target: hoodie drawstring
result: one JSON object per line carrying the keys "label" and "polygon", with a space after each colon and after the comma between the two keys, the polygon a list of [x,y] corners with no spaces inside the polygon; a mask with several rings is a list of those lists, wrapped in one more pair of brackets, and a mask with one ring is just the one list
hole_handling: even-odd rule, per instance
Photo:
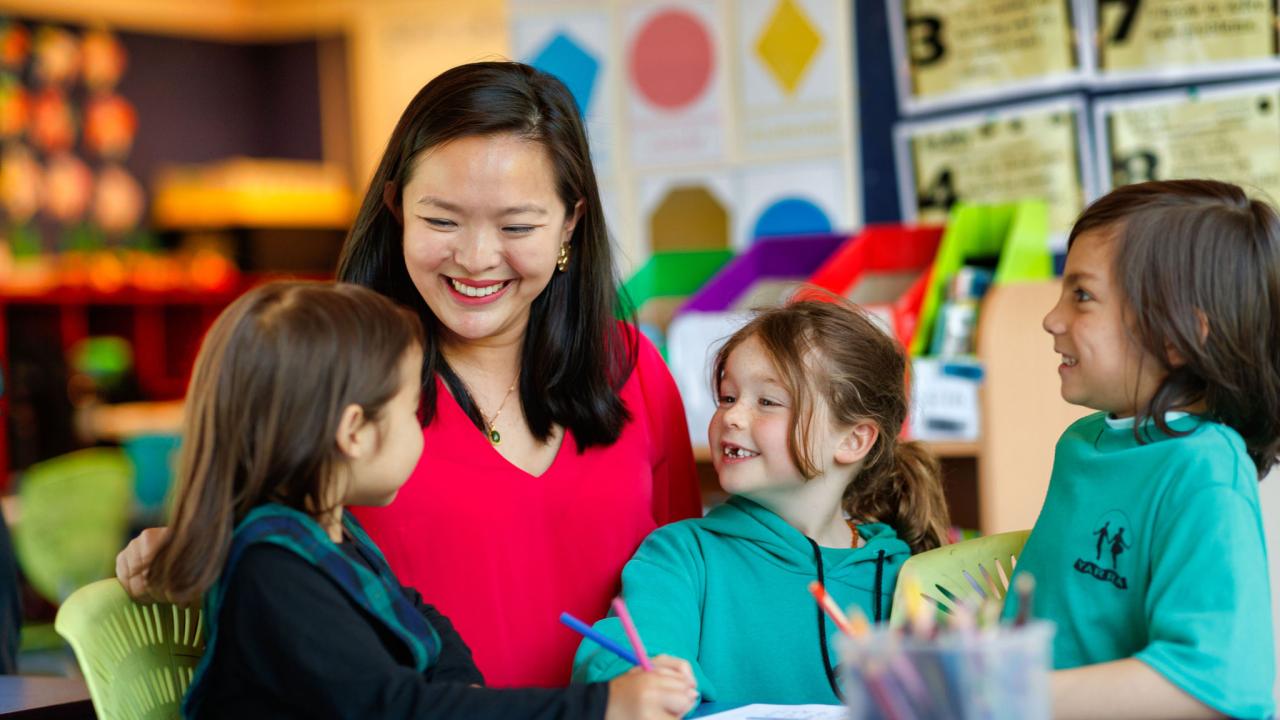
{"label": "hoodie drawstring", "polygon": [[[819,638],[819,644],[822,657],[822,663],[830,686],[837,699],[843,703],[844,699],[837,683],[835,669],[831,666],[828,651],[825,612],[819,604],[817,611]],[[825,588],[824,568],[819,546],[815,541],[810,538],[806,537],[813,550],[817,569],[817,582]]]}
{"label": "hoodie drawstring", "polygon": [[883,549],[878,552],[873,593],[873,606],[875,622],[878,624],[882,621],[882,591],[883,571],[885,559],[885,552]]}
{"label": "hoodie drawstring", "polygon": [[[830,687],[838,700],[845,701],[838,685],[836,671],[830,664],[827,640],[826,619],[824,610],[819,606],[817,610],[819,641],[823,665]],[[879,624],[883,620],[882,603],[882,593],[883,571],[886,557],[883,549],[878,551],[872,597],[875,622]],[[811,538],[806,537],[813,550],[817,572],[817,582],[825,588],[824,564],[822,559],[819,545]]]}

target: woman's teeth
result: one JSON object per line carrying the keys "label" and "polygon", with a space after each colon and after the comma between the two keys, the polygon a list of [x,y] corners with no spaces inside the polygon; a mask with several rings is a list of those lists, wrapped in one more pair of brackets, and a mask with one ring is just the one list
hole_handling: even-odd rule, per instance
{"label": "woman's teeth", "polygon": [[723,449],[723,454],[725,457],[736,458],[748,458],[757,456],[759,453],[750,451],[743,448],[725,446]]}
{"label": "woman's teeth", "polygon": [[495,293],[506,287],[509,281],[505,281],[482,287],[477,287],[461,283],[458,280],[450,279],[453,288],[458,292],[469,297],[486,297]]}

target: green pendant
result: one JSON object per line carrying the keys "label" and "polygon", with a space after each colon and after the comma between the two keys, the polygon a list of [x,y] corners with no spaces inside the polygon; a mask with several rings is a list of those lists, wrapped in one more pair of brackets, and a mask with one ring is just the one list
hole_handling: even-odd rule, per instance
{"label": "green pendant", "polygon": [[491,428],[488,434],[488,438],[493,445],[500,445],[501,441],[501,437],[499,433],[496,429]]}

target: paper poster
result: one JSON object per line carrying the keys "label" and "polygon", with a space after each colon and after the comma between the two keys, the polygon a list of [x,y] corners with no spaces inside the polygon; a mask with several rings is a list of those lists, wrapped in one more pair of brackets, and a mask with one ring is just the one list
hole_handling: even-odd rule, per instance
{"label": "paper poster", "polygon": [[693,174],[657,175],[642,178],[640,182],[639,212],[643,225],[642,230],[649,252],[724,249],[731,247],[732,212],[735,202],[731,177],[725,171]]}
{"label": "paper poster", "polygon": [[1095,22],[1096,67],[1102,81],[1130,81],[1150,78],[1199,77],[1230,74],[1251,69],[1277,69],[1277,24],[1276,5],[1273,0],[1093,0],[1090,6]]}
{"label": "paper poster", "polygon": [[854,221],[851,200],[841,163],[834,161],[814,161],[810,162],[749,166],[738,170],[738,211],[735,223],[734,248],[745,249],[758,237],[826,233],[852,228]]}
{"label": "paper poster", "polygon": [[851,129],[849,109],[855,84],[848,34],[851,26],[848,3],[840,0],[741,0],[734,5],[737,12],[735,107],[739,153],[743,156],[762,157],[801,151],[839,150],[857,130]]}
{"label": "paper poster", "polygon": [[1280,82],[1219,87],[1195,93],[1183,90],[1131,95],[1100,102],[1094,107],[1100,158],[1103,163],[1103,189],[1146,180],[1201,177],[1233,182],[1280,199]]}
{"label": "paper poster", "polygon": [[624,93],[628,110],[630,159],[633,168],[687,165],[724,159],[726,133],[723,126],[724,46],[716,4],[708,0],[687,0],[657,4],[630,5],[623,14],[625,65]]}
{"label": "paper poster", "polygon": [[556,8],[542,12],[512,13],[512,49],[514,57],[556,77],[570,90],[585,121],[594,162],[599,176],[614,173],[612,152],[617,140],[613,133],[617,126],[614,95],[615,89],[611,13],[606,10]]}
{"label": "paper poster", "polygon": [[900,105],[905,113],[963,102],[1006,97],[1019,92],[1051,90],[1078,83],[1087,73],[1078,41],[1082,34],[1077,31],[1083,8],[1076,0],[887,0],[890,35],[896,61]]}
{"label": "paper poster", "polygon": [[950,207],[957,201],[997,203],[1036,198],[1044,200],[1048,205],[1051,243],[1064,236],[1092,193],[1092,184],[1087,169],[1082,102],[1076,98],[1008,107],[991,112],[959,115],[927,122],[900,124],[895,133],[903,218],[927,222],[944,222]]}

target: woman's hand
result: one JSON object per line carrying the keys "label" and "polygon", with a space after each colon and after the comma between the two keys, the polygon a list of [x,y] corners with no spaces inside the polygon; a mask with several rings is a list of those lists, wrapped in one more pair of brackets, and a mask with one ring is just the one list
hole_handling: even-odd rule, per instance
{"label": "woman's hand", "polygon": [[637,667],[609,682],[609,698],[604,720],[664,720],[681,717],[696,705],[698,697],[695,680],[689,664],[681,659],[661,655],[653,658],[653,671],[646,672]]}
{"label": "woman's hand", "polygon": [[129,596],[137,601],[149,602],[164,601],[164,598],[155,596],[147,585],[147,575],[150,564],[162,542],[168,538],[171,529],[165,527],[145,529],[118,554],[116,560],[116,576]]}

